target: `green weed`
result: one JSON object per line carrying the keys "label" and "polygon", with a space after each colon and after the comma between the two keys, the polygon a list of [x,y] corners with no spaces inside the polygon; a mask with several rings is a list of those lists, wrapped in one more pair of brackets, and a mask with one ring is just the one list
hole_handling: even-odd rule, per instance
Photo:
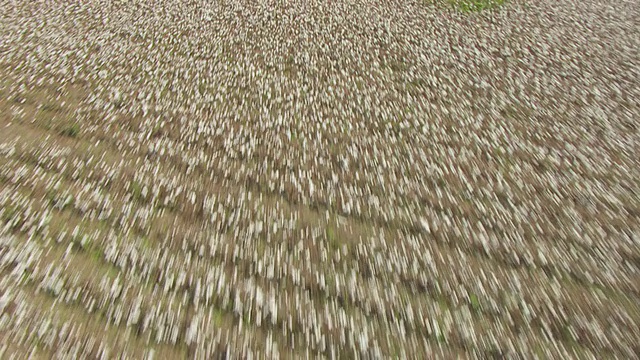
{"label": "green weed", "polygon": [[60,130],[60,134],[68,137],[75,138],[79,135],[80,131],[80,127],[77,123],[73,123],[66,126]]}
{"label": "green weed", "polygon": [[503,5],[507,0],[449,0],[450,3],[457,9],[464,12],[477,12],[489,9],[498,6]]}
{"label": "green weed", "polygon": [[131,182],[130,188],[132,196],[135,201],[140,201],[144,200],[144,195],[143,197],[142,190],[143,190],[142,185],[138,182],[134,180],[134,181]]}
{"label": "green weed", "polygon": [[331,225],[328,225],[325,231],[325,234],[328,241],[329,245],[333,250],[337,250],[338,249],[340,245],[338,241],[335,228]]}
{"label": "green weed", "polygon": [[472,294],[470,294],[469,297],[470,304],[472,309],[474,312],[478,312],[480,310],[481,306],[481,305],[477,296],[478,295]]}

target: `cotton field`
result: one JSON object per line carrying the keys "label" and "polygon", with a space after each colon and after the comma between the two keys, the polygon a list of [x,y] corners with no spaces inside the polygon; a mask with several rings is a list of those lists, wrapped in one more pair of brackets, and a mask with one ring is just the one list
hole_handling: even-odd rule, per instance
{"label": "cotton field", "polygon": [[570,359],[636,358],[640,352],[640,34],[640,3],[634,0],[512,0],[470,10],[448,0],[234,0],[2,1],[0,8],[0,358],[198,358],[255,358]]}

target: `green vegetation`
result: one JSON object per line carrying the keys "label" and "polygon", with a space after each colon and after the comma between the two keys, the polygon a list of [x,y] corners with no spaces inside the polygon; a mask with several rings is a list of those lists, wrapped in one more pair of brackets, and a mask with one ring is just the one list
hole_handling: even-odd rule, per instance
{"label": "green vegetation", "polygon": [[77,137],[79,135],[80,131],[79,125],[77,123],[73,123],[66,126],[59,131],[61,135],[73,138]]}
{"label": "green vegetation", "polygon": [[61,107],[58,105],[54,103],[45,103],[44,105],[43,103],[40,109],[42,112],[55,112],[60,111]]}
{"label": "green vegetation", "polygon": [[206,84],[202,83],[201,82],[198,86],[198,91],[200,95],[205,95],[206,91],[207,93],[207,88]]}
{"label": "green vegetation", "polygon": [[223,324],[224,314],[223,310],[217,308],[213,310],[213,315],[212,319],[215,326],[217,327],[221,327]]}
{"label": "green vegetation", "polygon": [[449,0],[450,3],[456,8],[464,12],[477,12],[489,9],[498,6],[503,5],[507,0]]}
{"label": "green vegetation", "polygon": [[17,213],[18,212],[18,208],[14,206],[10,205],[4,205],[4,209],[0,210],[1,218],[3,222],[8,222],[12,220]]}
{"label": "green vegetation", "polygon": [[481,306],[481,305],[477,296],[478,295],[472,294],[470,294],[469,297],[470,304],[472,309],[474,312],[478,312],[480,310]]}
{"label": "green vegetation", "polygon": [[91,250],[91,256],[94,261],[97,262],[101,261],[103,258],[103,253],[101,249],[97,247],[93,247]]}
{"label": "green vegetation", "polygon": [[130,187],[132,196],[135,201],[140,201],[144,200],[144,197],[142,193],[143,191],[142,185],[138,182],[136,181],[132,181]]}
{"label": "green vegetation", "polygon": [[328,241],[331,248],[331,249],[336,250],[338,249],[340,245],[336,234],[336,230],[334,226],[330,224],[328,224],[326,230],[326,237]]}
{"label": "green vegetation", "polygon": [[444,311],[449,310],[449,304],[444,296],[438,296],[437,299],[438,304],[441,310]]}

